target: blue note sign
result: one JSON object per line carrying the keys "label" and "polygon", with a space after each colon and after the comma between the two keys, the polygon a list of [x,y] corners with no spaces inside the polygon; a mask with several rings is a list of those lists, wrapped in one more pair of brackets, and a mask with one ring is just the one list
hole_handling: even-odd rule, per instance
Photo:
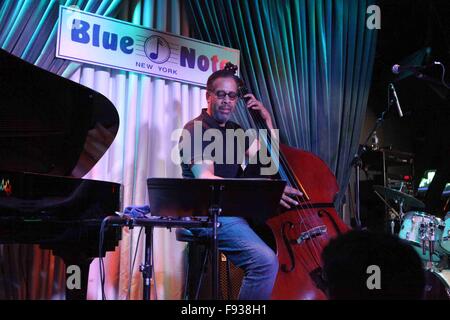
{"label": "blue note sign", "polygon": [[81,11],[75,8],[60,6],[56,56],[62,58],[79,62],[136,72],[159,77],[204,86],[210,74],[215,71],[224,67],[225,63],[230,61],[239,66],[239,50],[228,48],[181,36],[157,31],[126,22]]}

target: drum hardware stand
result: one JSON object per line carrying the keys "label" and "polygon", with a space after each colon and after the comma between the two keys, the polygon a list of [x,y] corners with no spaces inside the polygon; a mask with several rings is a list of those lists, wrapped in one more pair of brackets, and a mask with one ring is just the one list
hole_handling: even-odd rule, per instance
{"label": "drum hardware stand", "polygon": [[400,213],[395,210],[376,190],[374,192],[383,202],[389,209],[389,211],[391,214],[390,219],[391,217],[390,229],[391,227],[391,234],[395,234],[395,219],[398,219],[400,222],[401,223],[403,219],[404,214],[403,209],[403,199],[400,203]]}
{"label": "drum hardware stand", "polygon": [[[403,207],[404,203],[404,200],[395,200],[399,205],[399,212],[397,213],[396,214],[398,218],[400,224],[402,223],[404,215]],[[391,219],[390,224],[391,234],[395,235],[395,216]],[[390,205],[389,208],[391,208]]]}
{"label": "drum hardware stand", "polygon": [[395,235],[395,216],[391,216],[390,219],[391,217],[390,226],[390,231],[392,235]]}
{"label": "drum hardware stand", "polygon": [[435,240],[436,242],[435,235],[435,228],[434,224],[427,224],[427,223],[423,221],[420,226],[420,233],[422,241],[422,252],[425,256],[427,247],[428,247],[429,253],[429,259],[427,262],[427,269],[431,271],[435,271],[435,269],[434,264],[432,260],[434,252]]}
{"label": "drum hardware stand", "polygon": [[[386,110],[382,112],[378,119],[376,121],[372,129],[366,139],[364,143],[360,145],[356,154],[355,154],[351,164],[355,169],[355,218],[358,230],[361,228],[361,223],[360,200],[360,171],[362,166],[362,162],[361,158],[364,153],[370,149],[368,145],[370,139],[374,136],[376,137],[376,132],[381,126],[385,119],[384,118],[386,114],[390,109],[395,100],[391,96],[391,84],[389,84],[388,91],[388,102]],[[378,143],[378,138],[376,138],[376,143]]]}

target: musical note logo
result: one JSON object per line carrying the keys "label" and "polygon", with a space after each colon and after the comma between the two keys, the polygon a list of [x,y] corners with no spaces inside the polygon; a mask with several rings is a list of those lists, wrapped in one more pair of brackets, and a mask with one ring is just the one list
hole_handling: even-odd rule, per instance
{"label": "musical note logo", "polygon": [[157,43],[156,48],[156,52],[154,52],[150,53],[150,57],[153,61],[154,60],[158,59],[159,53],[159,48],[161,44],[162,46],[162,43],[159,38],[158,38],[156,42]]}
{"label": "musical note logo", "polygon": [[169,44],[165,39],[159,36],[153,35],[146,39],[144,46],[144,50],[146,55],[152,62],[160,64],[165,62],[169,59],[171,51]]}

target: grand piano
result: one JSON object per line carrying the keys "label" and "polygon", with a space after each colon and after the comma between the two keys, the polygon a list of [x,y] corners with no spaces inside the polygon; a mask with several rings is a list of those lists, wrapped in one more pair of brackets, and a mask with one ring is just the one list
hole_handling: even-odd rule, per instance
{"label": "grand piano", "polygon": [[82,178],[97,162],[113,142],[119,127],[119,117],[113,104],[100,93],[30,64],[0,49],[0,243],[7,244],[14,243],[39,244],[41,248],[52,250],[53,254],[62,258],[66,266],[77,265],[81,271],[81,289],[66,289],[66,299],[86,299],[89,265],[93,259],[115,249],[121,237],[121,229],[109,227],[104,236],[103,247],[99,250],[99,232],[102,219],[120,209],[120,184]]}

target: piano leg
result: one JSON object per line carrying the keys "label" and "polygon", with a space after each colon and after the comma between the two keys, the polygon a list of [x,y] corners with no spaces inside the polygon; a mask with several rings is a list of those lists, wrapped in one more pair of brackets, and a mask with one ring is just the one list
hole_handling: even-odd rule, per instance
{"label": "piano leg", "polygon": [[62,258],[65,264],[66,268],[66,273],[65,294],[66,300],[87,300],[87,291],[89,271],[90,265],[93,260],[92,258],[84,258],[77,255],[62,255]]}

